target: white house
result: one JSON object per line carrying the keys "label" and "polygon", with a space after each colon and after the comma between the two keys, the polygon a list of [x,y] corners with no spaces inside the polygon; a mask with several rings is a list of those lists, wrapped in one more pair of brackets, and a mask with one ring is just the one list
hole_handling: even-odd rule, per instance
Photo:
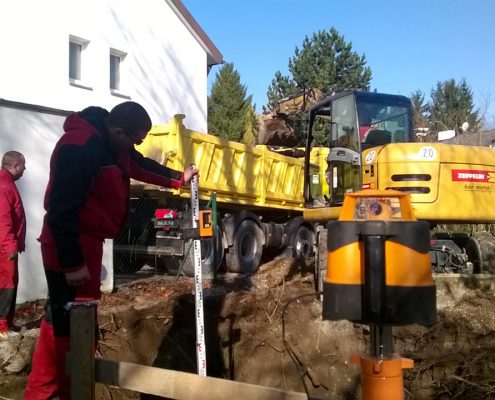
{"label": "white house", "polygon": [[222,55],[179,0],[18,0],[1,3],[0,9],[0,153],[16,149],[25,155],[28,169],[18,184],[26,209],[28,225],[26,251],[20,258],[20,277],[18,303],[46,296],[46,287],[37,238],[41,229],[43,196],[47,182],[49,158],[54,145],[62,133],[62,122],[67,112],[80,110],[90,105],[97,105],[109,109],[121,102],[129,99],[144,105],[155,124],[166,122],[176,113],[186,114],[188,127],[207,132],[207,74],[212,66],[223,62]]}

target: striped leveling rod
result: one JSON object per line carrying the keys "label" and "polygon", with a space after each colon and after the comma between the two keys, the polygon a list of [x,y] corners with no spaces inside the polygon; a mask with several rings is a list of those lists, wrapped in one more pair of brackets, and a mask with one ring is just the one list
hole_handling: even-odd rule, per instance
{"label": "striped leveling rod", "polygon": [[[206,365],[206,351],[205,340],[204,317],[203,295],[202,274],[201,249],[201,243],[199,239],[195,239],[193,243],[194,270],[195,286],[195,300],[196,322],[196,334],[198,375],[203,376],[207,376]],[[191,197],[192,219],[192,226],[194,229],[199,228],[199,201],[198,176],[196,175],[191,180]]]}

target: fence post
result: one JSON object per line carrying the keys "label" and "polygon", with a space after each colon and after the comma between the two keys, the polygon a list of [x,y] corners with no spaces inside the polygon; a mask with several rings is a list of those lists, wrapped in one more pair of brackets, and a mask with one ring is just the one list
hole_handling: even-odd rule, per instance
{"label": "fence post", "polygon": [[94,356],[95,348],[96,302],[76,302],[67,304],[70,309],[70,351],[68,357],[67,369],[70,375],[71,395],[71,400],[94,400],[95,394],[95,363]]}

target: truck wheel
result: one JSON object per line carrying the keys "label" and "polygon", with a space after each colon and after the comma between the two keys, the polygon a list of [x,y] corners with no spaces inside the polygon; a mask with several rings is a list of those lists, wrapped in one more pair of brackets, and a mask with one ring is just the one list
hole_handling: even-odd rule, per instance
{"label": "truck wheel", "polygon": [[314,232],[305,226],[300,226],[295,236],[293,244],[293,254],[294,258],[299,259],[308,259],[314,255]]}
{"label": "truck wheel", "polygon": [[[224,253],[223,250],[222,235],[222,231],[219,226],[217,229],[217,235],[213,237],[201,239],[202,276],[211,278],[214,277],[221,265]],[[182,267],[182,273],[187,276],[191,277],[194,276],[194,257],[193,240],[191,239],[185,243],[184,251],[188,252]],[[180,267],[181,258],[176,259],[179,264],[176,268]],[[215,260],[215,245],[217,253]]]}
{"label": "truck wheel", "polygon": [[469,259],[473,264],[473,273],[486,273],[495,274],[495,238],[491,233],[484,231],[479,232],[476,232],[470,237],[466,246],[466,253]]}
{"label": "truck wheel", "polygon": [[253,274],[257,269],[261,260],[262,250],[262,231],[254,221],[246,219],[241,222],[237,228],[233,240],[233,244],[228,250],[226,254],[226,266],[229,271],[239,273]]}

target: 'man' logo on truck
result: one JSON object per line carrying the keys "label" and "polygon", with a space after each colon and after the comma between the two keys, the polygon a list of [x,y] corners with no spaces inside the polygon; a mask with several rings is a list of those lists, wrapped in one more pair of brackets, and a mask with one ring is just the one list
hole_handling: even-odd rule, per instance
{"label": "'man' logo on truck", "polygon": [[488,182],[490,178],[490,174],[486,171],[474,170],[452,170],[452,180],[455,181],[479,182]]}

